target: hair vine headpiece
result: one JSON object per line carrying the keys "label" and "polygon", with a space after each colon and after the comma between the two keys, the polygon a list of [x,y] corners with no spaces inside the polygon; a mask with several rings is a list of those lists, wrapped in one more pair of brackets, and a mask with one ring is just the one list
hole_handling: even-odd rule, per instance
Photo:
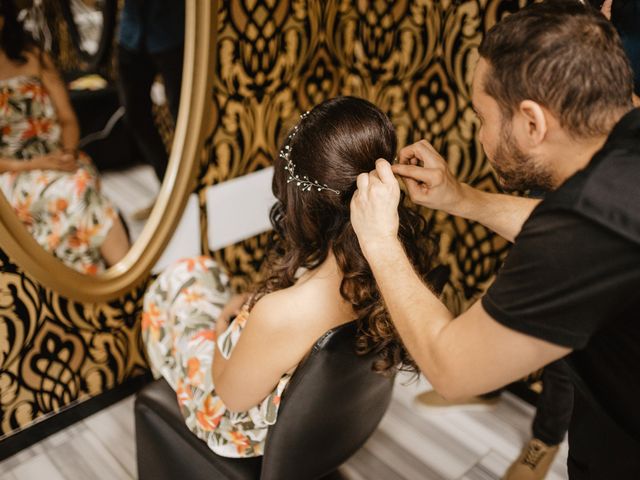
{"label": "hair vine headpiece", "polygon": [[[285,170],[288,172],[287,183],[295,182],[297,187],[300,187],[302,191],[310,191],[315,188],[318,191],[327,190],[339,195],[340,191],[330,188],[325,184],[321,184],[316,180],[310,180],[306,175],[301,177],[301,176],[295,173],[295,165],[291,158],[291,141],[297,133],[299,129],[299,124],[293,128],[293,130],[288,137],[285,145],[279,153],[280,158],[285,161]],[[309,110],[300,115],[300,119],[303,120],[309,115]]]}

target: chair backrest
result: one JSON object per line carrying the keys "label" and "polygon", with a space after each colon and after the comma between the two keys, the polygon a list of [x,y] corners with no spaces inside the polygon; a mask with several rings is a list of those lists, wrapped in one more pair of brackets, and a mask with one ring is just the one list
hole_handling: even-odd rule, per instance
{"label": "chair backrest", "polygon": [[272,192],[273,166],[248,174],[206,188],[206,207],[208,246],[211,251],[215,251],[271,229],[269,214],[271,206],[275,203],[276,199]]}
{"label": "chair backrest", "polygon": [[264,453],[261,480],[310,480],[319,478],[334,470],[361,447],[376,428],[390,404],[393,385],[393,375],[384,376],[372,371],[373,354],[361,356],[355,353],[356,323],[350,322],[329,331],[318,340],[305,360],[299,365],[282,397],[276,424],[269,430]]}

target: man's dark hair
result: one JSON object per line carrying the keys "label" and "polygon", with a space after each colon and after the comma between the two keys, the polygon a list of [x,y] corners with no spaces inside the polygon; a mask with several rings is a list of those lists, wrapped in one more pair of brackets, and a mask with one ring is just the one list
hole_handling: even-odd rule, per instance
{"label": "man's dark hair", "polygon": [[559,119],[561,126],[574,136],[583,138],[607,134],[621,114],[632,108],[633,76],[619,36],[611,23],[601,14],[589,6],[574,2],[556,0],[531,5],[503,19],[487,33],[479,49],[480,56],[489,62],[490,68],[483,85],[485,92],[496,100],[506,118],[510,119],[522,100],[532,100],[547,108]]}

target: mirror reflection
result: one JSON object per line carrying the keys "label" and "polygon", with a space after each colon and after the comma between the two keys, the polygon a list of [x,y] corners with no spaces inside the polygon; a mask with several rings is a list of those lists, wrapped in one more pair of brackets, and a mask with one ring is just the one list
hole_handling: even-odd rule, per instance
{"label": "mirror reflection", "polygon": [[0,189],[14,209],[20,220],[40,246],[77,271],[88,274],[98,274],[122,259],[141,231],[152,208],[167,166],[174,128],[179,109],[184,39],[184,3],[167,0],[65,0],[58,2],[0,0]]}

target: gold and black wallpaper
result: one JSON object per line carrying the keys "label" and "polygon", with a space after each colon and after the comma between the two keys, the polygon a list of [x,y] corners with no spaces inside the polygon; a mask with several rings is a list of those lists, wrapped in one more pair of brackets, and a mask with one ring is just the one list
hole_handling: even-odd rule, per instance
{"label": "gold and black wallpaper", "polygon": [[[500,17],[525,5],[526,1],[481,0],[477,1],[422,1],[293,0],[287,1],[225,2],[221,8],[214,95],[215,126],[212,135],[212,160],[202,168],[201,186],[211,185],[270,165],[278,150],[279,139],[299,114],[325,99],[338,95],[355,95],[372,101],[388,114],[397,130],[400,147],[426,138],[447,158],[454,172],[464,181],[489,190],[496,190],[496,185],[476,136],[479,125],[471,107],[470,88],[477,48],[485,31]],[[444,295],[451,308],[458,311],[485,289],[507,247],[505,241],[480,226],[442,214],[424,210],[424,214],[431,218],[440,241],[441,260],[450,272]],[[264,235],[212,254],[232,271],[236,288],[245,288],[255,276],[268,238]]]}
{"label": "gold and black wallpaper", "polygon": [[[470,105],[470,84],[477,48],[484,32],[502,16],[523,6],[527,1],[474,0],[460,1],[415,0],[381,1],[345,0],[240,0],[220,3],[215,84],[212,94],[213,122],[199,177],[199,192],[203,202],[205,187],[269,166],[277,153],[279,139],[300,113],[329,97],[345,94],[360,96],[375,102],[389,115],[397,129],[401,146],[425,138],[443,153],[460,179],[490,191],[497,187],[475,135],[479,126]],[[131,378],[144,374],[146,367],[139,340],[141,300],[145,285],[112,302],[99,304],[75,303],[40,285],[0,251],[0,439],[4,439],[61,409],[115,388]],[[478,225],[427,210],[439,238],[441,260],[450,273],[443,297],[458,312],[487,287],[507,247],[504,241]],[[233,272],[235,288],[245,288],[257,276],[267,237],[262,235],[212,254]]]}
{"label": "gold and black wallpaper", "polygon": [[129,378],[144,374],[147,369],[141,350],[139,330],[143,286],[113,302],[101,304],[83,304],[72,302],[37,284],[0,250],[0,310],[2,317],[0,321],[0,437],[9,435],[43,416],[47,416],[71,404],[99,394],[117,386]]}

